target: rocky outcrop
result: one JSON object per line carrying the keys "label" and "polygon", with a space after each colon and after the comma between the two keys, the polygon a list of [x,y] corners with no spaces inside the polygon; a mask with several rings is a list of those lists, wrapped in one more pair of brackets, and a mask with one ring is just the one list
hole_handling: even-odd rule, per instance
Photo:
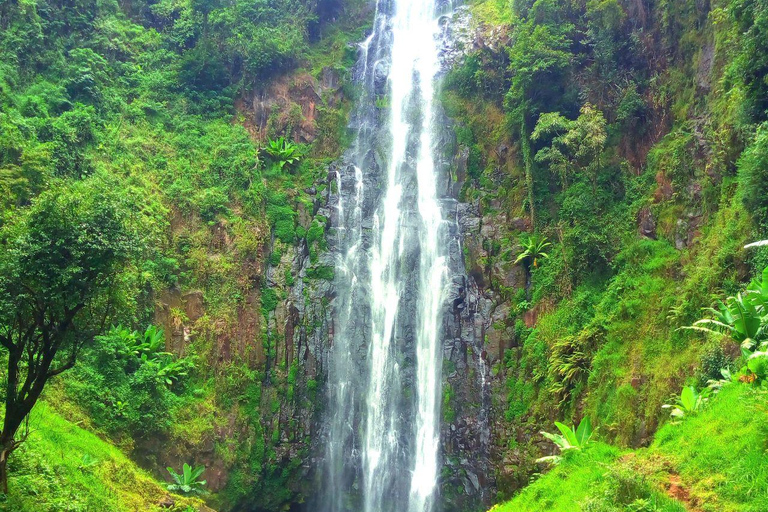
{"label": "rocky outcrop", "polygon": [[318,136],[318,124],[325,110],[337,108],[343,100],[342,78],[336,70],[329,68],[324,68],[318,79],[307,73],[286,75],[270,81],[267,85],[254,90],[238,101],[237,110],[247,114],[243,121],[256,140],[262,141],[282,135],[287,136],[296,142],[308,144],[314,142]]}

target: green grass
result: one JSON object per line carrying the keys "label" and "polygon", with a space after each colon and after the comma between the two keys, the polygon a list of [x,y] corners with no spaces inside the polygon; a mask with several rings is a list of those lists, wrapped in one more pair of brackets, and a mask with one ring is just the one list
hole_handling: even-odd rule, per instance
{"label": "green grass", "polygon": [[[10,471],[8,500],[0,504],[0,510],[7,512],[131,512],[162,510],[156,504],[168,494],[164,485],[138,467],[119,450],[94,434],[63,418],[43,402],[35,407],[31,417],[32,432],[27,442],[9,458]],[[202,502],[174,496],[177,506],[174,510],[185,511],[188,504],[195,510],[202,509]]]}
{"label": "green grass", "polygon": [[671,460],[685,485],[689,486],[692,499],[697,502],[700,509],[707,512],[762,512],[768,509],[768,395],[741,384],[732,384],[725,387],[708,405],[704,411],[677,424],[668,424],[658,432],[650,452],[663,454]]}
{"label": "green grass", "polygon": [[[584,451],[567,453],[560,464],[526,488],[510,501],[492,508],[492,512],[574,512],[643,511],[680,512],[693,509],[702,512],[766,512],[768,500],[768,395],[743,384],[729,384],[710,401],[702,412],[665,425],[657,434],[654,442],[649,448],[636,451],[621,452],[616,448],[600,443],[594,444]],[[676,495],[682,502],[667,497],[665,492],[673,478],[682,491]]]}
{"label": "green grass", "polygon": [[511,501],[493,508],[491,512],[574,512],[578,511],[591,512],[635,511],[684,512],[685,508],[655,489],[649,478],[634,470],[616,448],[598,442],[582,452],[576,451],[567,452],[559,465],[527,487]]}
{"label": "green grass", "polygon": [[606,470],[606,465],[612,463],[619,455],[618,450],[607,445],[599,444],[589,448],[584,452],[575,452],[567,453],[562,462],[551,471],[526,488],[516,497],[511,501],[493,508],[492,512],[516,512],[546,510],[553,512],[572,512],[574,503],[584,498],[589,489],[599,482]]}

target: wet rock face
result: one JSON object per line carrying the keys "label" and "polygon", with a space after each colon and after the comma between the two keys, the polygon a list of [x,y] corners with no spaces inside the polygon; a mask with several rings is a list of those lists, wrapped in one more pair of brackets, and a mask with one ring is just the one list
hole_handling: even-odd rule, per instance
{"label": "wet rock face", "polygon": [[[495,495],[494,469],[491,460],[491,364],[495,355],[486,343],[487,333],[491,327],[494,305],[492,294],[484,290],[485,281],[482,269],[467,268],[465,254],[477,246],[483,227],[483,221],[478,204],[459,203],[458,196],[466,178],[467,151],[463,147],[454,152],[455,144],[452,122],[441,113],[443,120],[437,125],[445,127],[438,137],[439,166],[438,184],[441,184],[443,218],[452,225],[449,237],[450,290],[443,317],[443,421],[441,425],[441,443],[443,466],[440,483],[442,511],[460,511],[485,510]],[[460,7],[454,15],[443,19],[444,39],[440,60],[445,71],[455,64],[473,47],[469,11]]]}
{"label": "wet rock face", "polygon": [[492,303],[465,268],[463,247],[465,242],[479,236],[481,220],[475,207],[446,198],[444,202],[445,218],[454,221],[450,258],[450,292],[444,315],[443,420],[441,427],[441,443],[444,467],[440,484],[445,511],[462,511],[483,509],[495,495],[494,471],[490,461],[491,449],[490,437],[491,387],[490,359],[485,340],[485,334],[490,325]]}
{"label": "wet rock face", "polygon": [[[329,167],[326,179],[310,188],[311,206],[299,213],[300,224],[306,228],[318,217],[328,219],[325,229],[327,248],[313,262],[305,240],[290,248],[282,247],[282,258],[266,270],[267,285],[286,292],[276,310],[267,314],[266,336],[275,341],[273,365],[299,363],[299,375],[295,388],[303,388],[313,381],[319,385],[315,402],[301,401],[284,404],[278,414],[280,425],[295,424],[295,439],[311,439],[309,447],[285,438],[278,449],[280,460],[302,459],[302,465],[293,481],[295,495],[309,497],[307,510],[322,510],[323,505],[312,500],[319,488],[327,487],[327,449],[333,426],[328,411],[337,405],[329,397],[329,374],[336,363],[332,349],[341,337],[339,315],[351,314],[355,320],[347,323],[345,337],[355,340],[350,344],[345,369],[354,385],[344,413],[354,421],[349,430],[359,434],[364,428],[361,411],[366,384],[370,313],[362,297],[349,297],[344,279],[320,280],[309,278],[312,269],[321,266],[335,267],[337,276],[350,244],[344,229],[352,212],[338,205],[354,205],[359,176],[354,162],[366,172],[361,176],[365,196],[360,208],[360,250],[370,251],[373,243],[373,218],[381,200],[385,168],[379,157],[387,151],[379,146],[385,138],[380,108],[358,110],[359,136],[367,143],[351,148],[343,158]],[[526,227],[523,219],[483,218],[478,204],[462,204],[457,199],[466,177],[467,150],[455,150],[454,132],[450,120],[440,113],[443,132],[436,134],[438,185],[442,211],[448,230],[449,289],[442,313],[441,338],[444,361],[442,375],[441,470],[437,510],[448,512],[485,510],[496,494],[492,433],[495,429],[491,397],[497,382],[491,374],[491,365],[499,362],[514,338],[513,328],[506,324],[510,307],[489,287],[492,278],[509,287],[525,286],[525,277],[520,269],[506,262],[496,262],[491,270],[471,265],[465,254],[485,254],[483,240],[501,236],[494,226],[507,223]],[[442,19],[444,39],[441,56],[444,71],[459,61],[474,45],[468,11],[461,8],[455,16]],[[362,480],[360,440],[354,433],[344,440],[344,468],[337,485],[345,489],[345,502],[356,504]],[[413,389],[415,341],[416,315],[404,314],[398,323],[398,352],[403,353],[401,383],[403,389]],[[376,95],[386,95],[389,67],[387,58],[377,58],[371,74],[371,87]],[[401,296],[403,311],[418,311],[416,287],[405,285]],[[404,266],[414,272],[418,267],[418,250],[406,256]],[[323,77],[321,86],[333,89],[336,85],[332,77]],[[403,283],[417,283],[417,275],[404,273]],[[410,427],[407,413],[401,418],[403,433]],[[287,268],[296,280],[288,286],[284,278]],[[405,193],[415,194],[417,184],[413,184]],[[368,280],[365,269],[361,269],[360,280]],[[402,404],[402,411],[409,411],[409,404]],[[403,447],[410,442],[403,436]]]}

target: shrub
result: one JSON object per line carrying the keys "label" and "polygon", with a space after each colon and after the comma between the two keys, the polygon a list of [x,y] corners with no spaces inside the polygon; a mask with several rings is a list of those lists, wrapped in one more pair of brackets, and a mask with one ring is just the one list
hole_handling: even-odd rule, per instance
{"label": "shrub", "polygon": [[[569,427],[559,422],[555,422],[555,425],[562,434],[553,434],[545,432],[541,432],[542,435],[556,444],[561,453],[570,450],[580,450],[586,447],[589,443],[593,434],[591,423],[588,417],[583,418],[578,427]],[[540,462],[553,462],[557,463],[562,459],[558,456],[552,456],[539,459]]]}
{"label": "shrub", "polygon": [[738,162],[740,193],[745,206],[763,230],[768,230],[768,123],[763,123],[758,129],[754,142],[744,151]]}
{"label": "shrub", "polygon": [[169,491],[190,495],[195,494],[206,494],[204,487],[207,482],[204,480],[199,480],[199,478],[205,470],[204,466],[193,467],[184,462],[181,474],[176,472],[172,467],[166,468],[175,482],[167,487]]}

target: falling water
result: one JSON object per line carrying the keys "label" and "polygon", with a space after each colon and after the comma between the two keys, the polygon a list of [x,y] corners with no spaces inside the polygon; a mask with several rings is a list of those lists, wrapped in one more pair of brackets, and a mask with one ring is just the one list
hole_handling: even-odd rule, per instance
{"label": "falling water", "polygon": [[354,510],[368,512],[430,512],[434,507],[439,465],[439,439],[442,353],[440,323],[446,288],[446,236],[438,194],[435,159],[436,145],[435,83],[439,72],[437,6],[435,0],[379,0],[372,35],[362,44],[357,76],[362,92],[352,119],[357,139],[347,158],[350,163],[337,174],[339,253],[337,279],[337,316],[329,375],[329,427],[321,508],[327,512]]}

